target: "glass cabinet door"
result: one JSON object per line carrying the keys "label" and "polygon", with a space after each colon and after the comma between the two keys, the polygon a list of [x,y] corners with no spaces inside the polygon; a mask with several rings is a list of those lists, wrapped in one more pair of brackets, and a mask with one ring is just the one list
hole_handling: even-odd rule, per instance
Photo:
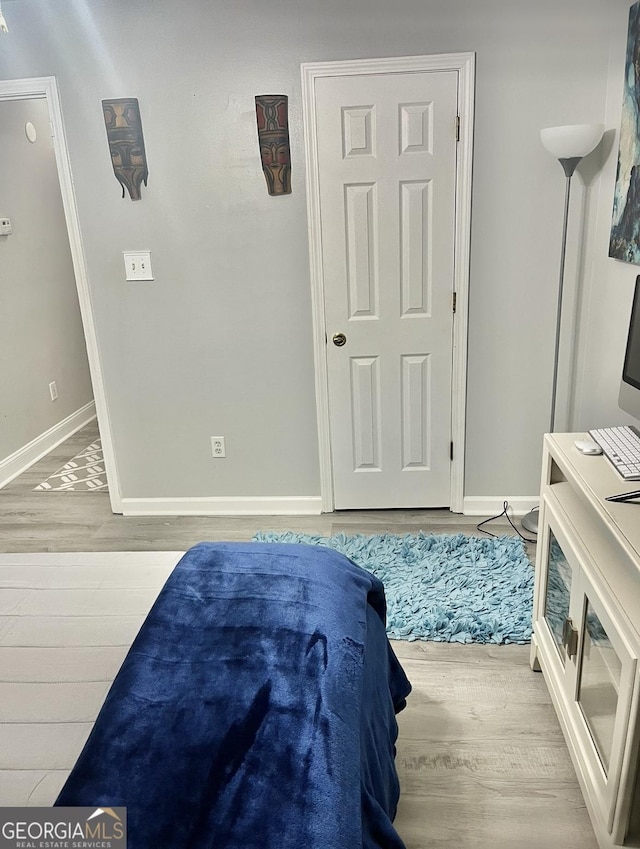
{"label": "glass cabinet door", "polygon": [[616,716],[618,707],[622,668],[622,662],[617,653],[606,630],[588,598],[586,604],[577,700],[581,709],[605,773],[609,773]]}
{"label": "glass cabinet door", "polygon": [[[635,679],[636,661],[625,639],[623,622],[610,611],[616,609],[608,600],[608,592],[604,584],[593,584],[582,567],[577,576],[574,572],[574,594],[571,606],[571,613],[580,635],[575,667],[576,673],[574,695],[584,753],[602,814],[604,824],[609,832],[620,838],[628,815],[621,809],[615,811],[629,721],[633,683]],[[628,804],[629,794],[625,792],[623,806]]]}
{"label": "glass cabinet door", "polygon": [[544,617],[555,642],[562,664],[566,662],[566,648],[567,624],[569,620],[569,613],[572,577],[572,571],[559,542],[552,530],[549,530],[546,585],[544,596]]}

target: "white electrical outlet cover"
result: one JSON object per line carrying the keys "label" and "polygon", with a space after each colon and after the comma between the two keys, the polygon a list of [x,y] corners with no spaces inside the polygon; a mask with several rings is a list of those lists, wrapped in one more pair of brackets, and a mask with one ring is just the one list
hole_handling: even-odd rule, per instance
{"label": "white electrical outlet cover", "polygon": [[217,436],[219,437],[211,437],[212,456],[216,458],[225,458],[226,456],[225,440],[224,437]]}
{"label": "white electrical outlet cover", "polygon": [[124,251],[123,255],[125,267],[126,281],[151,281],[154,279],[151,267],[150,255],[150,251]]}

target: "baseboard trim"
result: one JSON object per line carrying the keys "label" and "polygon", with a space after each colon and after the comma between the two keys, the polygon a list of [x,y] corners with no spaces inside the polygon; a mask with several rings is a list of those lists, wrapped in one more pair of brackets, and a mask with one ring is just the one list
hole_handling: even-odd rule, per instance
{"label": "baseboard trim", "polygon": [[479,497],[471,496],[464,498],[463,505],[463,514],[471,516],[495,516],[502,512],[504,508],[504,501],[508,502],[509,508],[509,515],[516,516],[522,516],[529,512],[532,508],[539,505],[539,496],[497,497]]}
{"label": "baseboard trim", "polygon": [[[196,516],[321,515],[322,497],[234,497],[122,498],[123,516]],[[539,503],[539,498],[535,496],[509,497],[493,497],[465,497],[463,505],[463,515],[476,516],[493,516],[502,512],[505,500],[509,505],[509,513],[513,516],[523,516]]]}
{"label": "baseboard trim", "polygon": [[91,401],[87,404],[0,462],[0,489],[6,485],[91,421],[96,418],[95,402]]}
{"label": "baseboard trim", "polygon": [[243,516],[266,515],[319,515],[321,511],[321,496],[316,497],[204,497],[166,498],[122,498],[122,511],[124,516]]}

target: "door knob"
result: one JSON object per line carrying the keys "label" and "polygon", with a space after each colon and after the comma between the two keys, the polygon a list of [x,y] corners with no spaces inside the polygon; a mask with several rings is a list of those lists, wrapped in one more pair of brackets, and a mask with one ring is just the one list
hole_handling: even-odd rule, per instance
{"label": "door knob", "polygon": [[345,345],[347,340],[345,334],[340,332],[333,335],[332,340],[337,347],[341,347]]}

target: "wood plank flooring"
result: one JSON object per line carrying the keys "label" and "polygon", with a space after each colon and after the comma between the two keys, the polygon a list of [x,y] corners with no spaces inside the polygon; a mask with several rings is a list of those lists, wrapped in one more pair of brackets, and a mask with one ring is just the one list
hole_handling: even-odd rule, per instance
{"label": "wood plank flooring", "polygon": [[[369,511],[313,517],[226,519],[196,517],[127,519],[111,514],[105,493],[34,493],[30,491],[98,434],[90,426],[0,492],[0,590],[0,805],[48,805],[53,801],[87,736],[107,690],[143,618],[181,551],[202,539],[249,539],[255,531],[280,528],[327,534],[335,532],[475,532],[476,520],[440,511]],[[396,825],[408,849],[596,849],[596,842],[562,734],[541,674],[529,670],[527,646],[487,646],[395,641],[394,647],[414,687],[406,709],[399,717],[398,764],[402,793]],[[489,527],[495,533],[511,532],[503,519]],[[120,600],[114,612],[113,592]]]}
{"label": "wood plank flooring", "polygon": [[566,746],[542,676],[528,669],[528,646],[463,646],[425,642],[403,643],[392,643],[414,688],[405,711],[399,715],[398,767],[402,790],[396,825],[408,849],[515,849],[596,849],[597,844]]}

